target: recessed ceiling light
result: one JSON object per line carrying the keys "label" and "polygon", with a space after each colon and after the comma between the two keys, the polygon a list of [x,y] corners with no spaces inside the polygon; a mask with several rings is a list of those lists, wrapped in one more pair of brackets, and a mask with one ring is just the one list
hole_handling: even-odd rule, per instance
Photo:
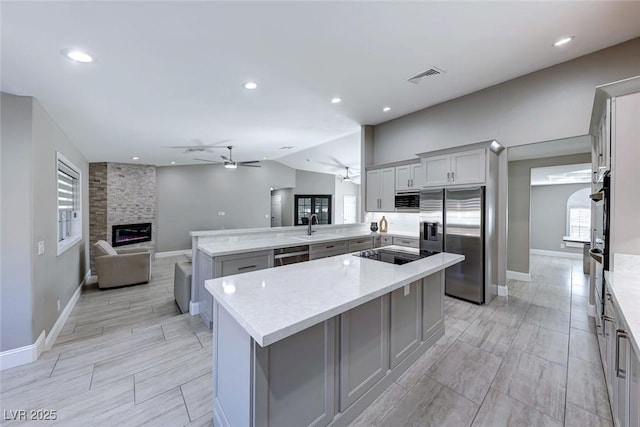
{"label": "recessed ceiling light", "polygon": [[134,156],[130,158],[133,160],[137,160],[141,159],[137,156]]}
{"label": "recessed ceiling light", "polygon": [[252,90],[256,89],[258,87],[257,83],[251,81],[244,83],[244,85],[243,85],[245,89]]}
{"label": "recessed ceiling light", "polygon": [[383,107],[382,111],[385,112],[387,112],[391,110],[391,107],[387,106]]}
{"label": "recessed ceiling light", "polygon": [[331,99],[331,103],[336,104],[340,103],[342,100],[342,99],[338,97],[335,97]]}
{"label": "recessed ceiling light", "polygon": [[267,160],[267,157],[263,157],[263,160]]}
{"label": "recessed ceiling light", "polygon": [[177,162],[173,161],[169,163],[172,165],[175,165],[176,163]]}
{"label": "recessed ceiling light", "polygon": [[564,37],[556,41],[553,45],[553,46],[558,47],[566,44],[570,42],[576,37],[573,36],[569,36],[571,37]]}
{"label": "recessed ceiling light", "polygon": [[62,52],[63,55],[74,61],[82,63],[89,63],[93,61],[93,57],[91,55],[84,51],[76,49],[64,49]]}

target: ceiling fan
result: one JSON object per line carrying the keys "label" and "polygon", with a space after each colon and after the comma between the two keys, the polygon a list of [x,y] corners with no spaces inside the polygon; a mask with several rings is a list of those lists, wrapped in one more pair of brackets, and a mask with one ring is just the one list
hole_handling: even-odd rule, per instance
{"label": "ceiling fan", "polygon": [[344,175],[337,175],[341,177],[343,183],[344,182],[349,182],[359,177],[359,175],[350,176],[349,173],[349,167],[345,166],[346,174]]}
{"label": "ceiling fan", "polygon": [[205,159],[197,158],[193,159],[195,160],[202,161],[215,164],[222,164],[226,168],[231,169],[235,169],[239,166],[254,167],[262,167],[255,163],[259,163],[259,160],[249,161],[234,162],[232,158],[232,150],[233,146],[228,146],[225,148],[229,149],[229,158],[223,155],[219,156],[224,160],[223,162]]}
{"label": "ceiling fan", "polygon": [[170,148],[177,148],[184,149],[184,153],[205,152],[210,152],[213,150],[211,149],[229,148],[218,144],[223,144],[223,143],[231,141],[230,139],[221,140],[213,144],[203,144],[202,141],[196,139],[194,142],[199,142],[195,145],[175,146],[171,146]]}

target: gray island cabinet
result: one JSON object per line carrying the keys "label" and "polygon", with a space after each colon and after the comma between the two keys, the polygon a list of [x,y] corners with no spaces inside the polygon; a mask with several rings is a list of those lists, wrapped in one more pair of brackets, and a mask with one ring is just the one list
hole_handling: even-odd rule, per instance
{"label": "gray island cabinet", "polygon": [[263,426],[267,427],[344,426],[350,423],[444,334],[443,310],[444,269],[463,260],[461,255],[443,253],[402,265],[397,265],[345,255],[208,280],[205,286],[213,297],[213,390],[214,426]]}

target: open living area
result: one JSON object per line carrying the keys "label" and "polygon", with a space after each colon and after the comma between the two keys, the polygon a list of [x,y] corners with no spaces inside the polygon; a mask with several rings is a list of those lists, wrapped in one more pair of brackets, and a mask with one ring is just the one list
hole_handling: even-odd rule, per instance
{"label": "open living area", "polygon": [[640,129],[640,2],[217,2],[22,2],[1,0],[0,5],[0,403],[2,425],[127,426],[591,426],[640,427],[640,233],[637,229]]}

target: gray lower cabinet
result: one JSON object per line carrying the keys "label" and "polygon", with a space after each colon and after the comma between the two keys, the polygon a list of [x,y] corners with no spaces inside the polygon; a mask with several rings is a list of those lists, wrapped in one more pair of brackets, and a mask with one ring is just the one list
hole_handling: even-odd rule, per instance
{"label": "gray lower cabinet", "polygon": [[363,250],[372,249],[374,245],[373,237],[362,237],[364,238],[355,239],[348,241],[348,251],[349,253]]}
{"label": "gray lower cabinet", "polygon": [[272,266],[272,251],[259,251],[233,255],[222,256],[213,258],[198,250],[198,270],[196,279],[199,287],[199,310],[200,316],[206,325],[210,328],[212,327],[213,309],[213,296],[204,288],[204,281],[213,278],[221,277],[269,268]]}
{"label": "gray lower cabinet", "polygon": [[[334,386],[335,358],[335,320],[331,319],[316,325],[267,347],[255,346],[256,365],[255,398],[255,426],[278,427],[325,426],[333,420],[335,412],[335,390]],[[302,390],[305,392],[293,392]]]}
{"label": "gray lower cabinet", "polygon": [[388,246],[394,244],[393,241],[393,236],[392,236],[385,235],[381,236],[381,245],[384,246]]}
{"label": "gray lower cabinet", "polygon": [[629,330],[617,305],[611,294],[611,290],[607,284],[606,291],[604,313],[602,325],[603,335],[599,342],[601,349],[602,361],[606,384],[615,427],[640,427],[640,363],[636,350],[632,344]]}
{"label": "gray lower cabinet", "polygon": [[421,298],[422,288],[421,280],[412,283],[391,293],[390,302],[390,367],[394,368],[419,346],[421,339],[421,317],[420,315],[422,302]]}
{"label": "gray lower cabinet", "polygon": [[342,254],[347,253],[348,249],[347,241],[338,241],[323,243],[313,244],[309,246],[309,260],[319,259]]}
{"label": "gray lower cabinet", "polygon": [[385,295],[355,308],[345,313],[340,316],[340,411],[344,411],[348,407],[384,377],[389,367],[389,296]]}
{"label": "gray lower cabinet", "polygon": [[415,238],[404,237],[400,237],[394,236],[392,241],[394,245],[410,247],[415,248],[419,248],[419,239]]}
{"label": "gray lower cabinet", "polygon": [[435,334],[439,333],[444,326],[443,321],[444,316],[443,311],[444,279],[444,275],[442,271],[422,279],[422,340],[427,341]]}

